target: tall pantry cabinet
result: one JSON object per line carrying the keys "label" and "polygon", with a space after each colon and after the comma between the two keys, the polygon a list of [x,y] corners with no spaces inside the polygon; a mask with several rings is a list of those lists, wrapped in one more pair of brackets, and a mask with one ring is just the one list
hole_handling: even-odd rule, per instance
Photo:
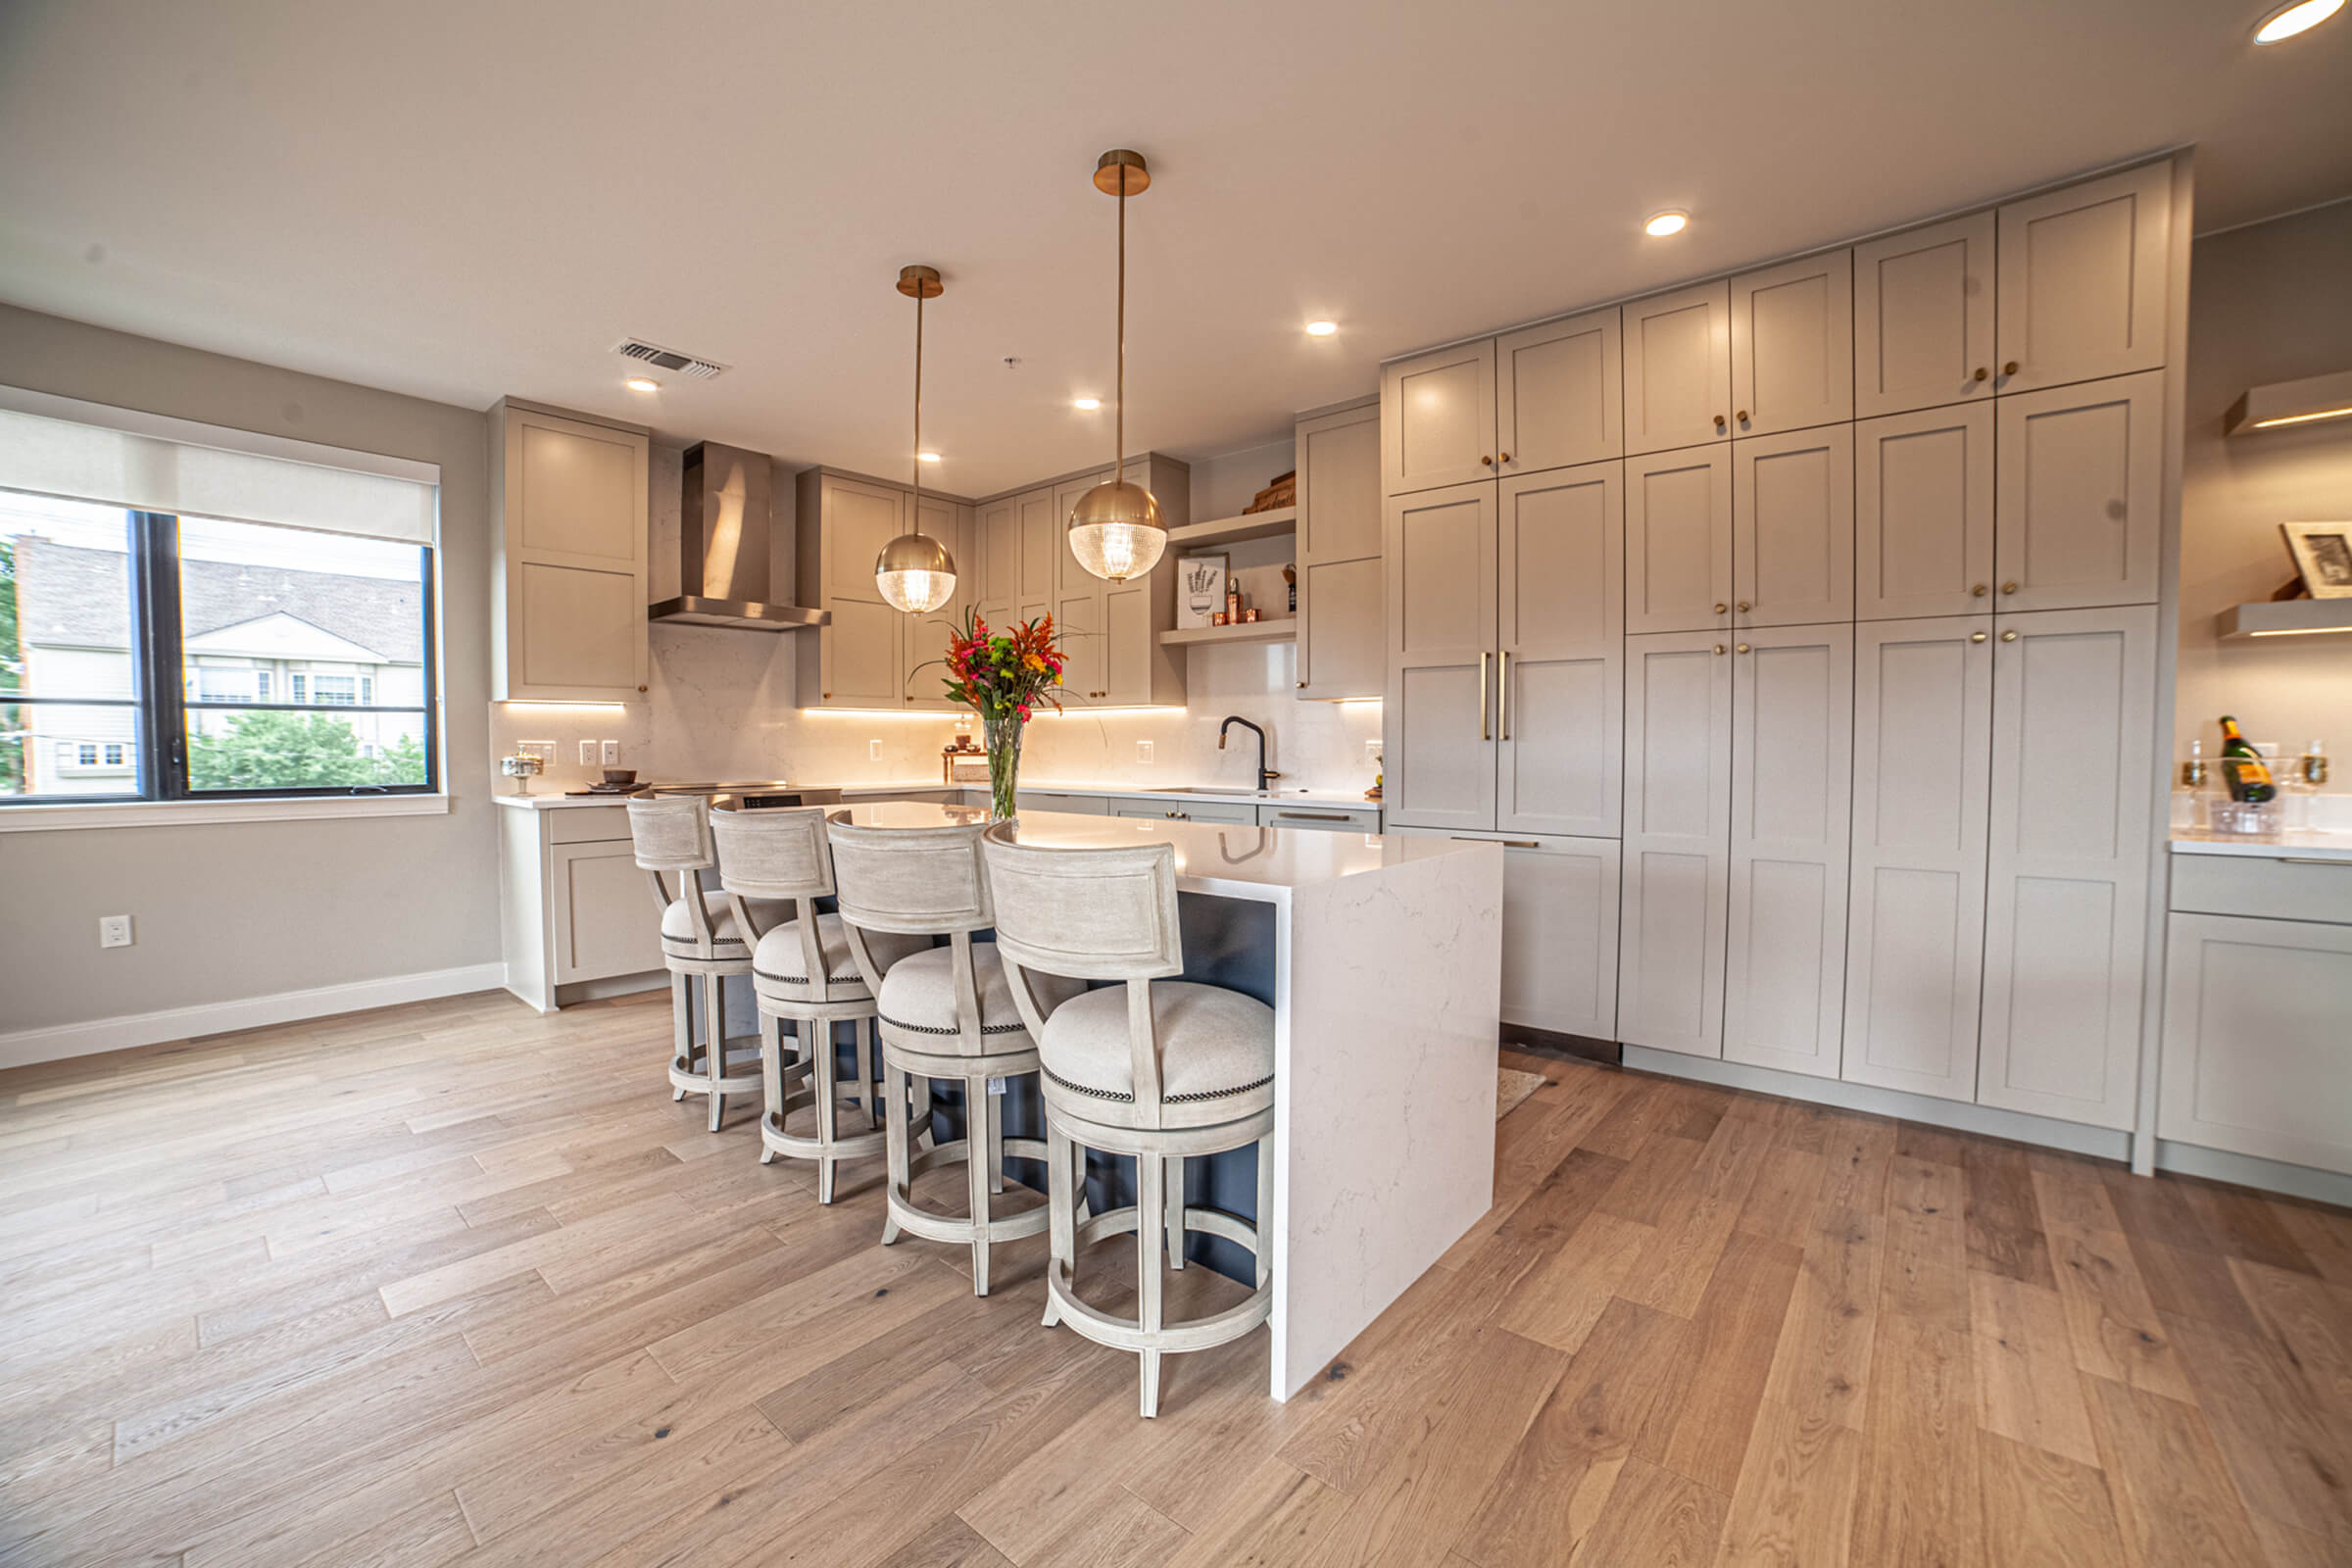
{"label": "tall pantry cabinet", "polygon": [[[1587,884],[1604,915],[1540,938],[1506,927],[1506,964],[1584,974],[1614,912],[1614,1017],[1593,1031],[1637,1047],[2116,1129],[2135,1126],[2147,933],[2165,525],[2175,167],[2168,161],[1838,250],[1390,365],[1383,386],[1389,578],[1388,815],[1400,828],[1609,846],[1610,887]],[[1518,1022],[1595,1013],[1562,985]]]}

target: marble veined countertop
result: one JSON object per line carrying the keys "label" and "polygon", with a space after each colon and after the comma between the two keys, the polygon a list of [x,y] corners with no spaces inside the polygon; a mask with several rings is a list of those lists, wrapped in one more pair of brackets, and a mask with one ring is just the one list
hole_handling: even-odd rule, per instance
{"label": "marble veined countertop", "polygon": [[[1309,806],[1376,812],[1382,803],[1364,800],[1360,793],[1302,790],[1245,791],[1220,788],[1184,789],[1152,789],[1126,785],[1022,779],[1020,792],[1180,802],[1217,802]],[[499,805],[518,809],[544,809],[615,805],[629,798],[623,795],[566,795],[562,789],[537,784],[528,796],[514,793],[502,779],[495,798]],[[795,779],[786,788],[836,789],[853,796],[881,796],[958,789],[985,792],[985,786],[946,784],[937,780],[918,782],[841,782]]]}

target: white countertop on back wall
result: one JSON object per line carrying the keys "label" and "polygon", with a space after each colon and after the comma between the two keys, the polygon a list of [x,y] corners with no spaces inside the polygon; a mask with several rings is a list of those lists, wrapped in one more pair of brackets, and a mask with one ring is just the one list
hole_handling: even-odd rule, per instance
{"label": "white countertop on back wall", "polygon": [[[1378,810],[1381,803],[1365,800],[1360,793],[1313,790],[1235,792],[1222,788],[1188,790],[1175,788],[1150,789],[1118,784],[1096,784],[1074,781],[1022,780],[1021,792],[1177,802],[1220,802],[1310,806],[1336,809]],[[624,795],[568,795],[558,789],[536,788],[527,796],[513,793],[502,778],[496,798],[500,805],[518,809],[541,809],[616,805],[630,798]],[[985,791],[985,786],[947,784],[939,780],[886,783],[789,780],[784,788],[837,789],[853,797],[885,796],[957,789]]]}

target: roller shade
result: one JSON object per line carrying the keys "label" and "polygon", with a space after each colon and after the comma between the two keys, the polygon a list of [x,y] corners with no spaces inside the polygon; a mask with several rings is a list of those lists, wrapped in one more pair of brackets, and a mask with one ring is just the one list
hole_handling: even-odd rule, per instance
{"label": "roller shade", "polygon": [[439,469],[434,466],[201,424],[0,387],[0,488],[147,511],[302,527],[430,546],[436,540]]}

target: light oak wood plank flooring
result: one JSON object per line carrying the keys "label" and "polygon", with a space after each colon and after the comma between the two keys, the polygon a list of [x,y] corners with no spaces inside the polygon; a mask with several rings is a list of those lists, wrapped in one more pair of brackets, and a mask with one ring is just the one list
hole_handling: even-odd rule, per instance
{"label": "light oak wood plank flooring", "polygon": [[[1289,1405],[1266,1398],[1263,1336],[1167,1362],[1158,1420],[1135,1418],[1135,1358],[1039,1326],[1045,1239],[999,1249],[996,1295],[972,1298],[963,1252],[914,1240],[880,1248],[880,1169],[851,1164],[830,1209],[800,1163],[761,1165],[749,1102],[714,1136],[665,1093],[666,995],[583,1005],[547,1019],[494,993],[0,1073],[0,1564],[800,1564],[1010,1568],[1049,1564],[1853,1565],[2306,1565],[2352,1562],[2352,1214],[1863,1115],[1506,1051],[1549,1082],[1499,1124],[1495,1208]],[[1084,1258],[1088,1290],[1110,1307],[1133,1301],[1133,1256],[1114,1242]],[[1214,1310],[1240,1289],[1197,1267],[1170,1278],[1170,1310]]]}

